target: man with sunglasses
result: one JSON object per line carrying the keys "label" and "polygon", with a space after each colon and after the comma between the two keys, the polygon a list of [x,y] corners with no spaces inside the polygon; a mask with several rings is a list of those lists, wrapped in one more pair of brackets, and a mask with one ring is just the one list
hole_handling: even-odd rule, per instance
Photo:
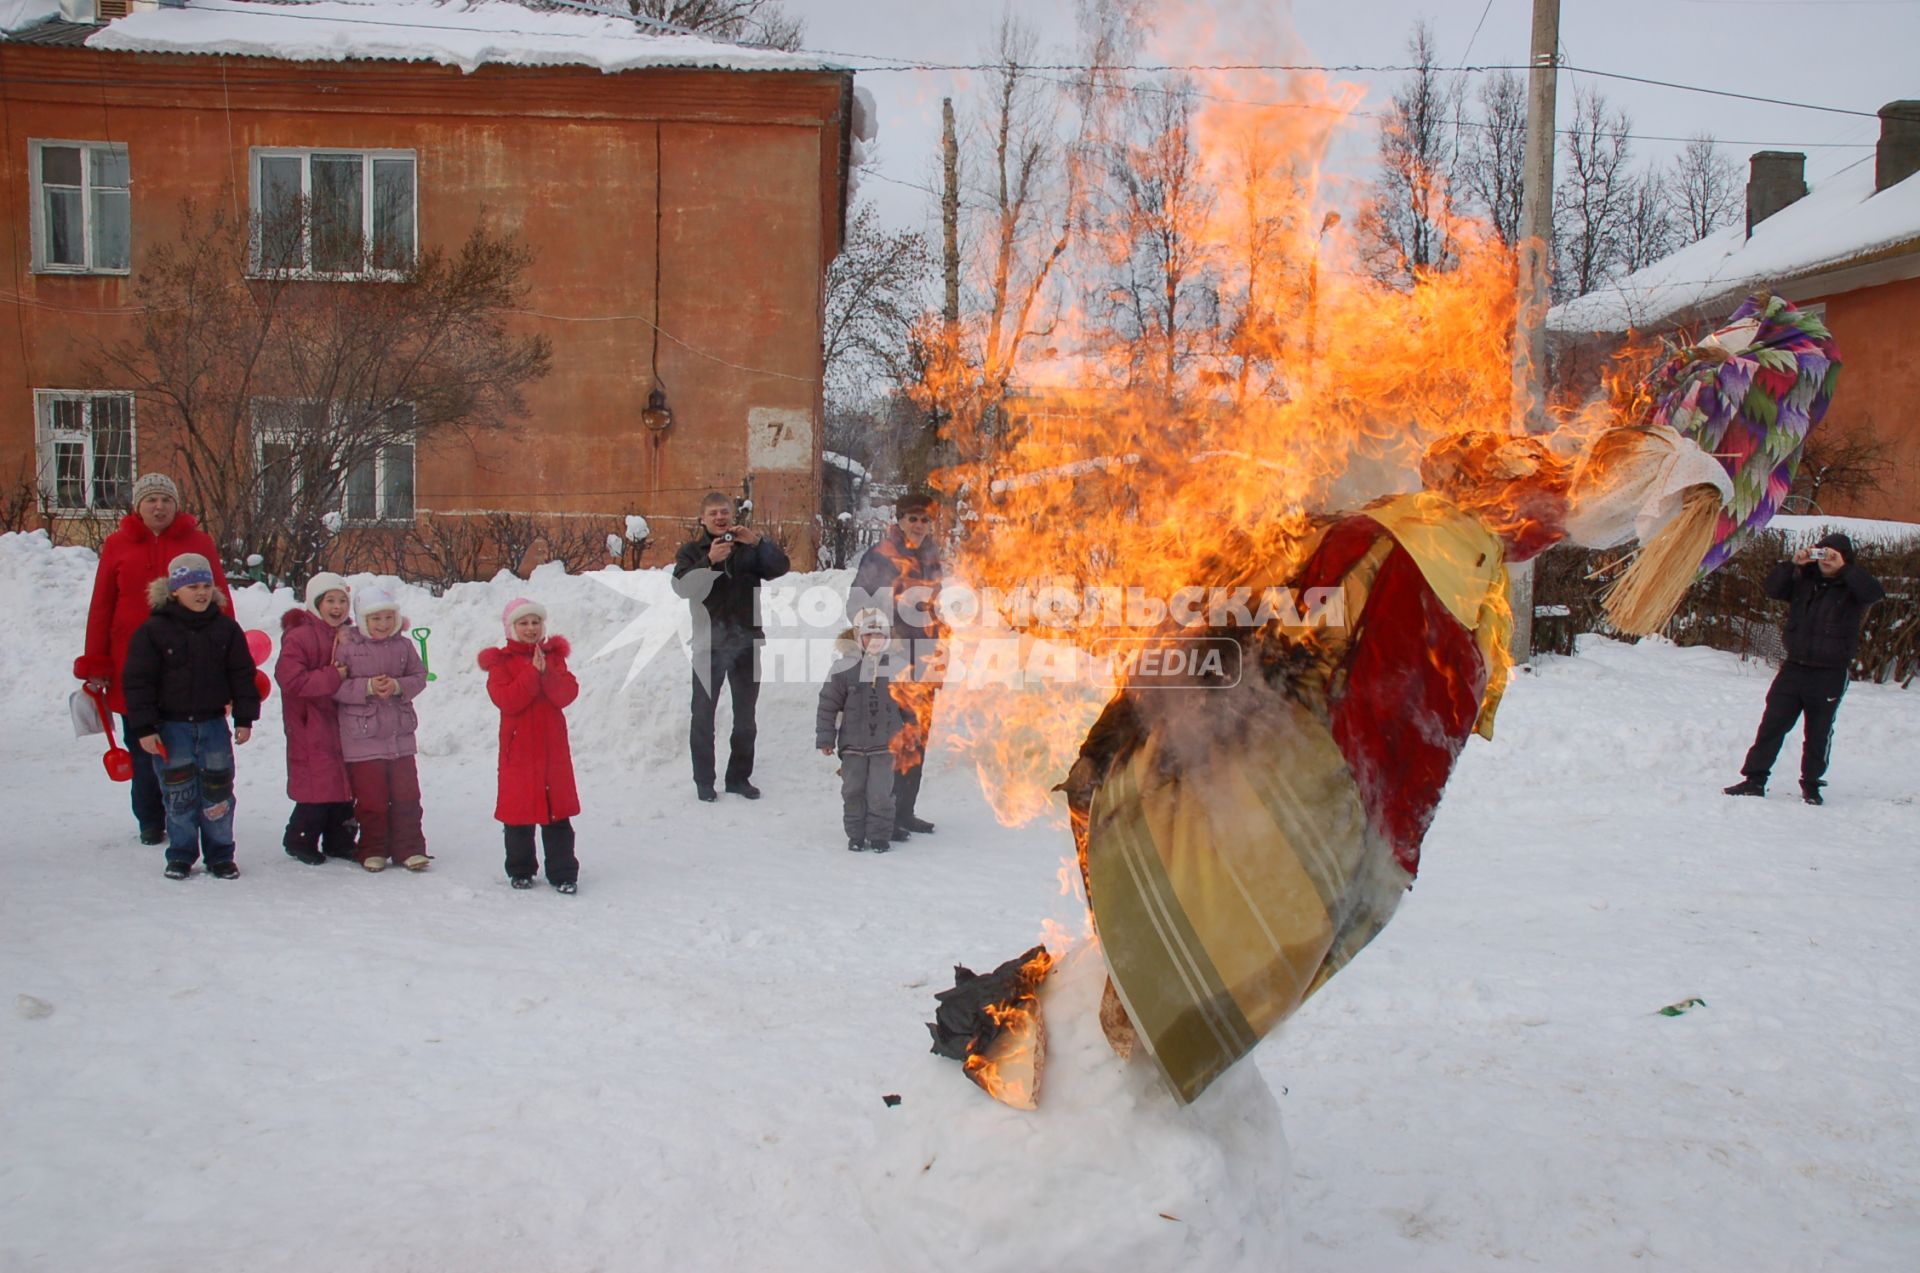
{"label": "man with sunglasses", "polygon": [[916,806],[937,685],[934,676],[938,646],[945,629],[935,610],[943,575],[936,529],[936,504],[929,495],[915,493],[901,497],[895,504],[896,522],[861,559],[849,596],[850,611],[877,606],[892,616],[892,636],[911,656],[906,674],[896,676],[890,688],[908,718],[894,745],[896,769],[894,841],[905,841],[912,832],[931,833],[935,825],[917,815]]}

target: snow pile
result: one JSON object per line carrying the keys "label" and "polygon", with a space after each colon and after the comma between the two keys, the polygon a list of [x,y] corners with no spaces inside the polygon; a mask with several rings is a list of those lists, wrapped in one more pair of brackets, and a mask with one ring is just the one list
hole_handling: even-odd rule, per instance
{"label": "snow pile", "polygon": [[1920,253],[1920,173],[1875,194],[1873,161],[1868,157],[1756,226],[1750,239],[1743,224],[1730,225],[1622,279],[1553,308],[1546,319],[1550,330],[1572,334],[1654,329],[1687,310],[1725,298],[1729,310],[1736,295],[1759,285],[1771,286],[1865,254],[1901,244]]}
{"label": "snow pile", "polygon": [[652,67],[701,68],[747,71],[838,71],[847,69],[809,54],[758,48],[648,30],[627,18],[561,9],[536,10],[510,0],[315,0],[306,4],[257,3],[250,0],[195,0],[189,8],[158,8],[117,19],[87,40],[89,48],[138,53],[222,54],[308,61],[375,59],[434,62],[470,72],[482,65],[585,65],[608,73]]}
{"label": "snow pile", "polygon": [[1042,986],[1041,1001],[1048,1037],[1037,1111],[1022,1112],[983,1099],[970,1083],[955,1083],[956,1063],[929,1055],[902,1078],[901,1105],[874,1113],[877,1144],[862,1191],[863,1208],[894,1268],[956,1273],[1024,1269],[1259,1269],[1277,1272],[1288,1267],[1287,1154],[1278,1103],[1253,1065],[1233,1068],[1191,1107],[1181,1107],[1144,1052],[1124,1063],[1110,1050],[1096,1018],[1106,970],[1097,948],[1083,941],[1064,957]]}

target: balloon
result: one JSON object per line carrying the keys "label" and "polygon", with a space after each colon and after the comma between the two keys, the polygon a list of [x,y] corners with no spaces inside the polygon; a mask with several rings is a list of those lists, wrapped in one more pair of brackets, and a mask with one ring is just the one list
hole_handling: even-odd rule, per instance
{"label": "balloon", "polygon": [[273,648],[272,638],[264,630],[252,629],[245,632],[246,641],[251,655],[256,665],[262,664],[271,653]]}
{"label": "balloon", "polygon": [[269,698],[272,688],[272,682],[264,671],[256,670],[255,683],[259,696],[263,702]]}

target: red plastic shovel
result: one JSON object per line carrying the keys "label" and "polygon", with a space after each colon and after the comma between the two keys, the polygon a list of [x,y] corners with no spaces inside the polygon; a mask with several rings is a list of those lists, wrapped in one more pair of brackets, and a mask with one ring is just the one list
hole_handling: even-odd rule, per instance
{"label": "red plastic shovel", "polygon": [[130,782],[134,774],[134,761],[130,752],[117,744],[113,733],[112,718],[104,694],[90,687],[86,690],[95,703],[106,735],[107,749],[103,757],[103,764],[110,779],[116,782]]}

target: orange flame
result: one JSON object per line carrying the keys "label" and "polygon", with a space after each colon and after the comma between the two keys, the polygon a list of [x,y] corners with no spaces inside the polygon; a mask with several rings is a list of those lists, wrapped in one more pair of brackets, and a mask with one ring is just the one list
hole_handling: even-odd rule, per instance
{"label": "orange flame", "polygon": [[[1360,90],[1311,75],[1228,76],[1193,82],[1182,111],[1152,110],[1130,144],[1107,149],[1117,195],[1087,202],[1082,239],[1053,266],[1063,301],[1049,317],[1044,352],[1011,369],[994,361],[1006,342],[1002,314],[923,331],[929,402],[958,461],[934,477],[965,519],[952,579],[1005,594],[1046,584],[1083,599],[1076,613],[951,622],[950,649],[963,666],[994,641],[1013,647],[1024,674],[1011,680],[949,675],[940,696],[953,747],[973,763],[998,817],[1010,824],[1066,813],[1052,793],[1115,685],[1097,644],[1114,636],[1156,639],[1168,631],[1164,614],[1086,616],[1086,599],[1110,592],[1166,599],[1191,586],[1263,586],[1288,580],[1314,539],[1313,516],[1422,487],[1421,460],[1442,440],[1472,465],[1512,462],[1526,468],[1526,499],[1509,484],[1449,487],[1524,554],[1556,536],[1573,444],[1595,425],[1560,407],[1554,436],[1525,440],[1514,407],[1515,254],[1487,226],[1448,208],[1451,268],[1419,271],[1414,286],[1377,280],[1354,229],[1363,221],[1355,194],[1325,169],[1330,144],[1356,129]],[[1298,48],[1250,48],[1244,27],[1216,35],[1197,6],[1157,27],[1192,43],[1157,50],[1169,63],[1287,61]],[[1128,261],[1161,268],[1126,322],[1111,297]],[[1078,677],[1027,677],[1026,658],[1045,645],[1079,655]],[[1181,310],[1181,280],[1205,292],[1212,309]],[[1429,203],[1447,209],[1446,191],[1431,189]]]}

